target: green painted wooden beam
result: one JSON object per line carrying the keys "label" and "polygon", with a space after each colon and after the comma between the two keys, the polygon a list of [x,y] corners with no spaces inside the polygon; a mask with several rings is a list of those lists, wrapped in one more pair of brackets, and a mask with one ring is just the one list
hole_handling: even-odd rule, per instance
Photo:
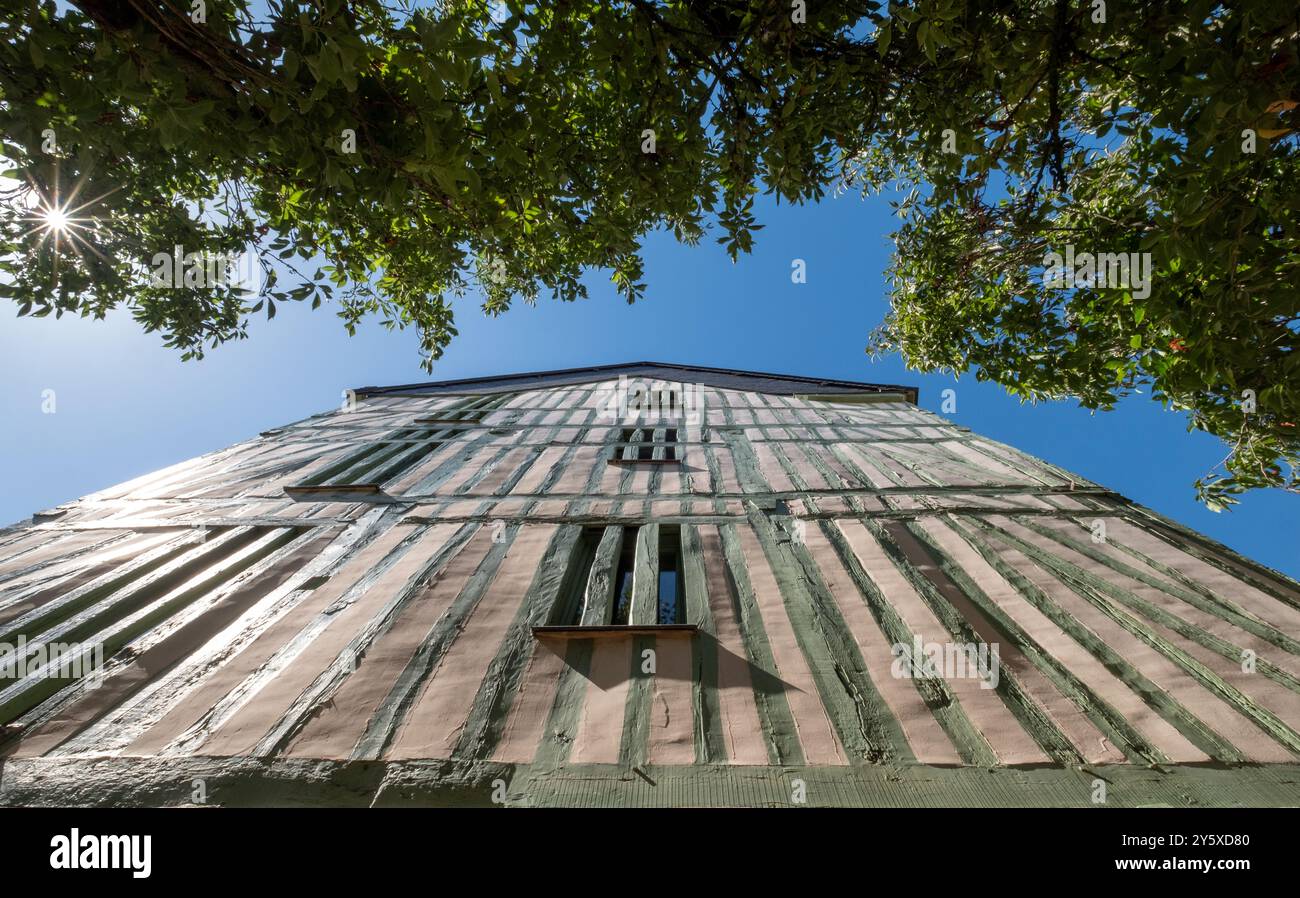
{"label": "green painted wooden beam", "polygon": [[659,547],[659,524],[649,523],[638,528],[632,586],[633,595],[629,623],[634,626],[647,626],[657,624],[658,612]]}
{"label": "green painted wooden beam", "polygon": [[584,595],[584,601],[580,624],[584,626],[595,626],[609,624],[612,618],[614,597],[617,586],[616,577],[622,546],[624,528],[620,526],[610,526],[605,528],[594,559]]}

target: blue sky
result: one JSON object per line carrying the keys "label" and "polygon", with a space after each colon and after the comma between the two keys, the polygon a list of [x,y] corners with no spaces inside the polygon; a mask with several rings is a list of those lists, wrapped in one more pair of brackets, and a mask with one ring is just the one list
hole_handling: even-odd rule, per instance
{"label": "blue sky", "polygon": [[[941,389],[956,387],[956,422],[1097,481],[1291,576],[1300,577],[1296,497],[1277,491],[1248,494],[1234,510],[1216,515],[1196,503],[1191,482],[1221,460],[1226,450],[1210,435],[1186,432],[1185,418],[1143,397],[1132,397],[1112,413],[1090,413],[1067,402],[1025,406],[992,385],[909,372],[897,356],[873,361],[863,353],[868,334],[888,308],[885,280],[892,220],[887,201],[848,195],[803,208],[760,202],[756,251],[734,265],[711,239],[695,248],[680,246],[667,235],[652,236],[646,244],[648,299],[631,307],[619,299],[603,276],[592,276],[592,299],[572,305],[543,300],[534,308],[521,304],[500,319],[485,319],[472,297],[457,307],[459,336],[435,369],[434,380],[645,359],[920,386],[922,406],[938,412]],[[215,349],[204,361],[184,363],[155,336],[141,333],[127,313],[103,321],[15,319],[6,309],[0,329],[0,455],[5,473],[0,498],[0,524],[158,468],[215,449],[336,405],[346,387],[430,380],[419,368],[414,336],[369,325],[351,339],[329,309],[282,306],[275,320],[254,322],[251,339]],[[807,262],[807,284],[792,284],[789,271],[795,257]],[[55,390],[56,413],[42,413],[44,390]]]}

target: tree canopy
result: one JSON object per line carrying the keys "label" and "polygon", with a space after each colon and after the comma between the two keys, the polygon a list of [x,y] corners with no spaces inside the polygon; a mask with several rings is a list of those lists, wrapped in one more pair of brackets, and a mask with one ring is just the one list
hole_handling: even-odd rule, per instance
{"label": "tree canopy", "polygon": [[[1197,485],[1213,508],[1254,486],[1300,487],[1300,369],[1295,352],[1300,318],[1300,155],[1294,121],[1300,93],[1300,8],[1280,2],[1045,0],[877,2],[481,2],[74,0],[11,5],[0,20],[0,130],[9,181],[0,182],[0,292],[23,315],[102,315],[121,306],[189,358],[244,333],[250,314],[274,315],[277,303],[330,301],[349,329],[374,312],[390,327],[416,326],[427,367],[456,334],[450,301],[477,284],[489,315],[507,310],[513,298],[582,298],[586,272],[605,270],[629,302],[644,294],[641,239],[662,227],[689,244],[713,235],[734,257],[756,241],[755,195],[762,191],[799,204],[840,189],[900,190],[890,312],[869,348],[899,352],[918,371],[972,371],[1028,400],[1070,397],[1099,410],[1144,390],[1228,443],[1228,458]],[[181,273],[181,261],[200,254],[248,254],[256,286]]]}

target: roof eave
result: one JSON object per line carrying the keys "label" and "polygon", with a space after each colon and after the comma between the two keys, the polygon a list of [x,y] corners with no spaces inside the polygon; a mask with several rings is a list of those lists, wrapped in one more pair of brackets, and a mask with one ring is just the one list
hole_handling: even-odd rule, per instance
{"label": "roof eave", "polygon": [[593,382],[613,374],[628,373],[688,372],[696,375],[696,380],[709,385],[744,389],[744,383],[728,383],[727,379],[765,381],[766,388],[755,391],[787,395],[869,393],[897,393],[913,404],[917,403],[919,391],[915,386],[870,383],[776,373],[648,361],[623,363],[541,371],[386,386],[364,386],[353,391],[359,398],[387,395],[420,395],[465,392],[503,391],[511,387],[536,388],[550,382],[555,384]]}

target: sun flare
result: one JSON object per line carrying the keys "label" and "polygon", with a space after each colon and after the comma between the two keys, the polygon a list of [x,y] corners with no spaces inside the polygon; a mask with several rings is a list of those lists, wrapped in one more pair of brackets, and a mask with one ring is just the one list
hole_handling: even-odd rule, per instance
{"label": "sun flare", "polygon": [[44,226],[46,230],[62,233],[66,233],[69,227],[70,221],[68,216],[65,210],[54,206],[51,206],[42,212],[41,217]]}

